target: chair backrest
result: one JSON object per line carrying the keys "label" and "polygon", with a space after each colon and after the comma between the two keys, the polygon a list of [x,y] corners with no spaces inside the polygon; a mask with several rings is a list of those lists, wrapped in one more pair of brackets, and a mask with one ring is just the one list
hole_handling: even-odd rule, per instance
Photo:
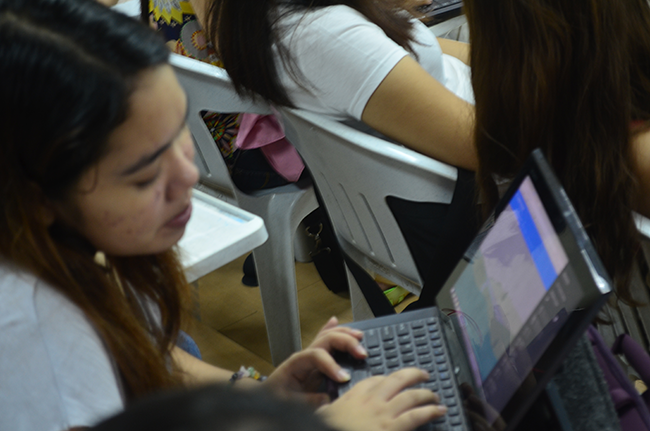
{"label": "chair backrest", "polygon": [[452,200],[457,174],[457,169],[403,147],[366,134],[346,125],[309,112],[290,109],[281,109],[287,136],[303,158],[320,193],[343,251],[361,266],[383,276],[415,293],[419,293],[422,282],[403,236],[386,202],[386,197],[391,196],[418,202],[435,202],[449,204]]}
{"label": "chair backrest", "polygon": [[140,0],[129,0],[123,1],[118,3],[111,7],[114,10],[124,14],[132,18],[136,19],[140,19],[141,9],[141,4]]}
{"label": "chair backrest", "polygon": [[219,198],[237,204],[237,193],[223,158],[211,134],[202,117],[202,112],[207,111],[221,113],[237,113],[242,112],[258,114],[271,114],[270,107],[265,102],[243,97],[237,94],[226,71],[218,67],[193,59],[176,54],[171,54],[170,61],[182,86],[186,92],[188,100],[188,118],[187,122],[195,142],[196,154],[196,162],[199,169],[202,183],[209,187],[211,195],[216,191]]}

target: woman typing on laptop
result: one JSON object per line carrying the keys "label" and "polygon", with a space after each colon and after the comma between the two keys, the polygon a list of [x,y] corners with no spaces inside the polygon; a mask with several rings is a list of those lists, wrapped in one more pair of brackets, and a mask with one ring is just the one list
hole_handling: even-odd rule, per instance
{"label": "woman typing on laptop", "polygon": [[[215,382],[232,385],[236,388],[263,387],[278,395],[298,398],[320,405],[320,415],[343,430],[377,429],[381,426],[397,431],[413,429],[444,413],[445,409],[435,405],[438,396],[426,390],[402,390],[429,378],[425,372],[413,368],[389,377],[379,377],[348,393],[344,401],[329,403],[326,396],[313,392],[324,375],[338,382],[349,378],[329,355],[333,349],[347,351],[361,360],[367,353],[359,346],[359,332],[334,328],[336,321],[329,322],[310,347],[292,356],[262,383],[202,362],[175,346],[189,291],[175,248],[190,217],[192,188],[199,176],[193,162],[193,142],[185,124],[187,99],[167,61],[169,52],[150,28],[90,0],[1,0],[0,5],[0,92],[3,103],[10,108],[0,117],[2,136],[0,151],[0,323],[0,429],[57,431],[87,428],[138,399],[164,389]],[[48,114],[34,122],[34,106],[46,107]]]}

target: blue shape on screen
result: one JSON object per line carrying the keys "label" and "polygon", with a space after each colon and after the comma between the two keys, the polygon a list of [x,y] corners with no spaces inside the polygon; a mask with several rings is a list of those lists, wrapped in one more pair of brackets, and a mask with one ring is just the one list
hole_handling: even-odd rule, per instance
{"label": "blue shape on screen", "polygon": [[510,205],[517,218],[522,235],[526,243],[537,269],[544,286],[547,291],[558,276],[548,254],[522,195],[518,190],[510,202]]}

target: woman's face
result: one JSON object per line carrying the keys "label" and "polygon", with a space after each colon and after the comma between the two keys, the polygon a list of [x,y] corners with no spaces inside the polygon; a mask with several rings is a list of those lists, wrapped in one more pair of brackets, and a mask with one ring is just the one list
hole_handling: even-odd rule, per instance
{"label": "woman's face", "polygon": [[62,221],[78,231],[99,250],[111,255],[123,256],[153,254],[168,250],[181,238],[191,214],[192,186],[198,181],[198,172],[193,162],[194,153],[192,137],[185,124],[187,104],[186,97],[170,66],[165,65],[143,72],[131,97],[126,121],[113,131],[108,140],[108,153],[94,166],[85,173],[65,203],[56,205],[57,214]]}

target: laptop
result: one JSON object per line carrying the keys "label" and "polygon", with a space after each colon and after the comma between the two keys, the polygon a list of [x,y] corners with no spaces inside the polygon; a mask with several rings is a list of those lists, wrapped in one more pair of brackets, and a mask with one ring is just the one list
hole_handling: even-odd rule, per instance
{"label": "laptop", "polygon": [[357,382],[372,375],[385,374],[410,366],[426,369],[432,377],[421,386],[437,392],[448,409],[447,415],[421,428],[432,431],[486,429],[512,430],[538,397],[563,360],[604,304],[611,291],[611,282],[568,198],[540,151],[535,150],[467,251],[435,299],[438,306],[344,325],[363,330],[363,343],[370,355],[365,361],[358,361],[345,354],[337,354],[336,359],[352,376],[351,381],[341,385],[330,382],[329,394],[335,398],[348,390]]}

